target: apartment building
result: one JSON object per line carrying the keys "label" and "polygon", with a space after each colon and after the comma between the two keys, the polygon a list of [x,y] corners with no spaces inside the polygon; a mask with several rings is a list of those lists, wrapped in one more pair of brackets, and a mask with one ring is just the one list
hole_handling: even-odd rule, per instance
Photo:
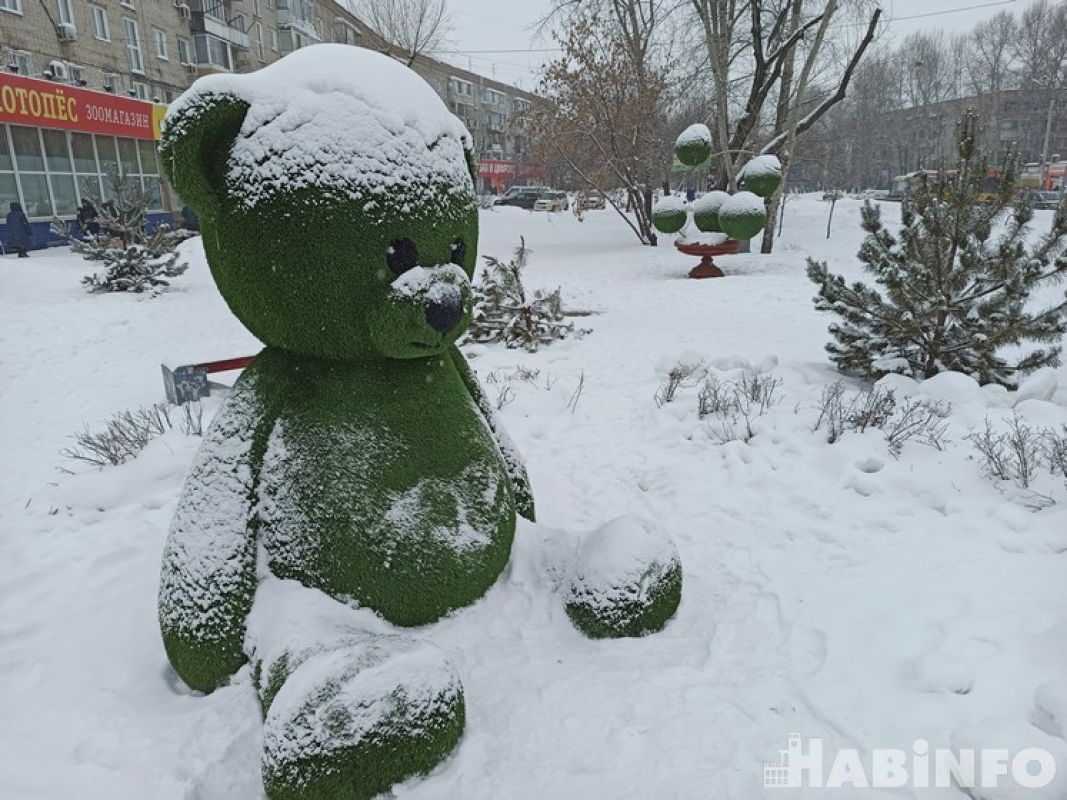
{"label": "apartment building", "polygon": [[[106,176],[111,169],[138,176],[152,201],[153,218],[167,219],[182,206],[163,178],[155,152],[164,108],[200,75],[221,71],[246,72],[265,66],[289,52],[320,42],[339,42],[391,52],[389,46],[335,0],[0,0],[0,209],[19,201],[30,217],[36,246],[56,243],[48,228],[53,216],[72,217],[82,198],[107,190]],[[412,66],[467,125],[476,139],[480,191],[489,192],[534,179],[529,137],[521,112],[530,106],[533,96],[516,88],[428,57],[418,57]]]}

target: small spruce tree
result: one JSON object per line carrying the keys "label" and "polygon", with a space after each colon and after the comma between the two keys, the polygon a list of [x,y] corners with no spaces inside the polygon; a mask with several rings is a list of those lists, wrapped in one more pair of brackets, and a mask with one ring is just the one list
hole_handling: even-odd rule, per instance
{"label": "small spruce tree", "polygon": [[562,309],[560,288],[548,293],[538,289],[529,295],[522,283],[521,273],[527,264],[529,253],[523,237],[514,252],[514,258],[506,263],[492,256],[484,256],[486,267],[482,281],[473,287],[474,307],[468,333],[470,341],[482,343],[503,342],[508,348],[522,348],[533,353],[541,346],[564,338],[575,333],[574,324],[566,322]]}
{"label": "small spruce tree", "polygon": [[[858,256],[880,289],[859,281],[851,284],[828,270],[825,263],[808,259],[807,275],[818,287],[815,308],[836,314],[842,319],[828,328],[834,339],[825,348],[841,371],[872,377],[895,371],[922,380],[943,371],[960,371],[983,383],[1015,384],[1019,376],[1043,366],[1058,366],[1061,340],[1067,328],[1067,301],[1037,311],[1027,304],[1034,289],[1067,276],[1067,257],[1062,250],[1067,229],[1067,208],[1063,203],[1055,213],[1050,232],[1031,247],[1024,240],[1034,213],[1024,201],[1013,202],[1019,160],[1011,153],[990,188],[986,164],[976,148],[978,121],[973,111],[965,113],[957,127],[958,165],[956,170],[921,176],[911,196],[902,200],[902,226],[896,237],[883,226],[878,208],[867,202],[862,212],[862,228],[868,233]],[[1002,352],[1010,346],[1036,342],[1045,345],[1009,362]]]}
{"label": "small spruce tree", "polygon": [[157,225],[150,233],[147,224],[148,199],[140,185],[139,179],[112,171],[107,178],[112,189],[112,199],[105,200],[98,195],[91,196],[90,201],[96,210],[100,231],[97,235],[86,234],[81,240],[74,236],[69,224],[57,218],[52,223],[53,231],[67,240],[72,251],[81,254],[86,260],[102,262],[102,269],[83,277],[82,282],[90,293],[115,292],[155,292],[170,284],[168,279],[179,276],[187,270],[187,264],[179,263],[176,247],[185,236],[164,224]]}

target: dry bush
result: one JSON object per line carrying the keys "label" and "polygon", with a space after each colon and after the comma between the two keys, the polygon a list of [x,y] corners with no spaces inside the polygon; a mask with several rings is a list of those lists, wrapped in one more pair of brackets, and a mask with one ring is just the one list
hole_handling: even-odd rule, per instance
{"label": "dry bush", "polygon": [[[174,428],[170,407],[165,402],[150,406],[119,412],[106,422],[102,431],[94,432],[87,427],[74,436],[74,444],[60,452],[64,457],[97,466],[118,465],[126,462],[137,456],[151,440]],[[184,434],[199,436],[203,434],[203,409],[199,403],[190,403],[183,406],[179,427]]]}

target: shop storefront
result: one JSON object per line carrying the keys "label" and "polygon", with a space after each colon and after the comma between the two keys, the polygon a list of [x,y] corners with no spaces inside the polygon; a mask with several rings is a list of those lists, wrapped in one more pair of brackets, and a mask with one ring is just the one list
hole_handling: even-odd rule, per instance
{"label": "shop storefront", "polygon": [[165,106],[11,74],[0,74],[0,243],[3,239],[4,218],[11,202],[19,202],[32,223],[34,248],[61,243],[49,229],[53,217],[73,219],[82,198],[109,198],[111,187],[107,176],[115,171],[138,179],[150,202],[150,221],[171,220],[156,147]]}
{"label": "shop storefront", "polygon": [[539,170],[533,165],[507,160],[483,159],[478,161],[479,173],[479,182],[478,191],[482,193],[499,194],[514,185],[528,183],[539,177]]}

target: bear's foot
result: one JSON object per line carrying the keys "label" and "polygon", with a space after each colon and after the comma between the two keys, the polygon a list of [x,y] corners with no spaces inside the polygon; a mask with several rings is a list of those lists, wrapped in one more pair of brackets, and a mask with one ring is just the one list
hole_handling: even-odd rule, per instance
{"label": "bear's foot", "polygon": [[674,544],[666,534],[647,522],[631,517],[622,517],[606,524],[592,533],[582,542],[570,576],[564,588],[567,615],[581,631],[591,638],[612,638],[641,636],[661,630],[675,613],[681,598],[682,576],[681,564]]}
{"label": "bear's foot", "polygon": [[[452,665],[438,648],[408,637],[369,632],[341,622],[336,612],[356,613],[312,590],[291,591],[292,582],[275,582],[267,597],[257,597],[250,627],[253,673],[265,715],[262,772],[268,800],[370,800],[405,779],[430,771],[450,754],[463,734],[465,716],[462,686]],[[303,602],[279,610],[278,596],[301,594]],[[291,624],[303,616],[304,628],[296,631]]]}

